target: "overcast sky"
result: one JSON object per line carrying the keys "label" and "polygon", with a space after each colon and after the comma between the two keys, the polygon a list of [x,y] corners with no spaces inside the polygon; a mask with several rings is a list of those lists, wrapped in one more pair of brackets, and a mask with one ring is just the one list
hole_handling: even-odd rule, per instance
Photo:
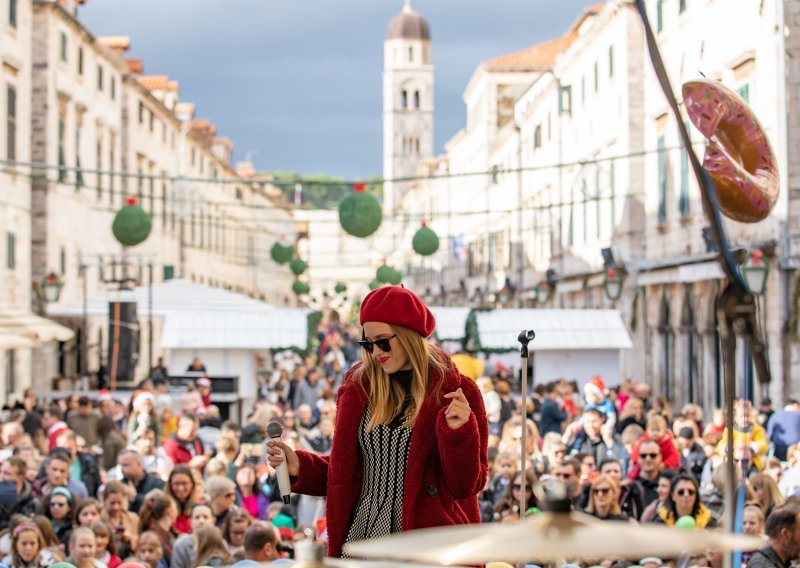
{"label": "overcast sky", "polygon": [[[180,82],[182,101],[195,102],[199,118],[208,118],[216,125],[218,134],[230,137],[234,143],[234,160],[242,160],[248,152],[259,171],[292,170],[305,174],[324,173],[355,179],[382,173],[382,53],[387,24],[403,8],[400,0],[91,0],[79,10],[79,17],[94,35],[126,35],[132,39],[128,56],[143,58],[145,74],[166,74]],[[435,71],[435,147],[438,154],[447,140],[465,125],[465,108],[461,96],[478,63],[561,35],[584,8],[598,0],[415,0],[413,6],[430,23]]]}

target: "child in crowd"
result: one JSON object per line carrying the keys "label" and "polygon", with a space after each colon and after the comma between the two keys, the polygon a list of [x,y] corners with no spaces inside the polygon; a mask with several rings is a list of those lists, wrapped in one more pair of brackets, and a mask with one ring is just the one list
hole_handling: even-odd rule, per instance
{"label": "child in crowd", "polygon": [[45,568],[59,560],[54,553],[46,549],[44,540],[36,525],[27,523],[16,525],[11,531],[12,536],[11,553],[2,560],[2,566],[10,568]]}
{"label": "child in crowd", "polygon": [[83,527],[78,527],[72,531],[70,545],[71,555],[67,561],[78,568],[105,568],[105,565],[95,559],[96,545],[95,533],[90,529]]}
{"label": "child in crowd", "polygon": [[152,531],[146,531],[140,535],[134,561],[140,562],[149,568],[168,568],[167,564],[163,559],[163,550],[161,541],[158,535]]}
{"label": "child in crowd", "polygon": [[111,526],[107,522],[99,521],[93,524],[91,528],[95,535],[96,548],[95,549],[95,559],[108,568],[116,568],[121,564],[121,560],[117,553],[116,544],[112,537],[113,537]]}

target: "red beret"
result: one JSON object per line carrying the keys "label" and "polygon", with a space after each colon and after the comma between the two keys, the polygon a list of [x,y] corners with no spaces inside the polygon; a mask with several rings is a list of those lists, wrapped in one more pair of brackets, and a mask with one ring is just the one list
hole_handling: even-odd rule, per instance
{"label": "red beret", "polygon": [[422,300],[410,290],[400,286],[384,286],[371,291],[363,300],[361,305],[359,320],[362,325],[366,322],[380,322],[410,329],[427,338],[433,333],[436,325],[434,316]]}

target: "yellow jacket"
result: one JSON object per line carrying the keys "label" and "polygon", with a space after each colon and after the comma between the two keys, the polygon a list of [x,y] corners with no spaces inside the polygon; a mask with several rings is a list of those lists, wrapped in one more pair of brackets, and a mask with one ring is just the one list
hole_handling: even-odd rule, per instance
{"label": "yellow jacket", "polygon": [[[767,452],[769,443],[765,429],[761,426],[757,424],[751,424],[747,430],[741,430],[738,426],[734,425],[733,440],[734,438],[734,447],[741,444],[745,444],[749,446],[751,450],[752,460],[753,465],[759,470],[763,470],[764,464],[763,459]],[[725,455],[727,444],[727,428],[723,431],[723,435],[717,447],[720,452]]]}

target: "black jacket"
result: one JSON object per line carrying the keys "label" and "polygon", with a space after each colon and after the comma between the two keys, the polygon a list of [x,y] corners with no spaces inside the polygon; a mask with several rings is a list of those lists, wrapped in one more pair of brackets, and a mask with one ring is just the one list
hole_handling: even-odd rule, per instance
{"label": "black jacket", "polygon": [[568,417],[568,413],[562,410],[556,401],[548,397],[542,403],[540,413],[541,414],[539,428],[541,437],[550,432],[561,434],[561,425]]}
{"label": "black jacket", "polygon": [[147,493],[154,489],[163,489],[165,481],[144,471],[144,475],[140,481],[136,486],[136,499],[129,504],[129,510],[138,514],[140,508]]}
{"label": "black jacket", "polygon": [[18,514],[31,517],[38,513],[39,505],[32,492],[31,483],[24,479],[22,491],[18,495],[17,500],[13,503],[0,505],[0,530],[6,529],[10,520],[13,515]]}
{"label": "black jacket", "polygon": [[688,453],[680,452],[681,460],[681,467],[692,472],[697,479],[701,478],[706,459],[705,453],[702,447],[699,444],[695,443],[688,449]]}
{"label": "black jacket", "polygon": [[780,559],[775,551],[770,545],[753,553],[747,564],[747,568],[789,568],[792,562],[784,562]]}

